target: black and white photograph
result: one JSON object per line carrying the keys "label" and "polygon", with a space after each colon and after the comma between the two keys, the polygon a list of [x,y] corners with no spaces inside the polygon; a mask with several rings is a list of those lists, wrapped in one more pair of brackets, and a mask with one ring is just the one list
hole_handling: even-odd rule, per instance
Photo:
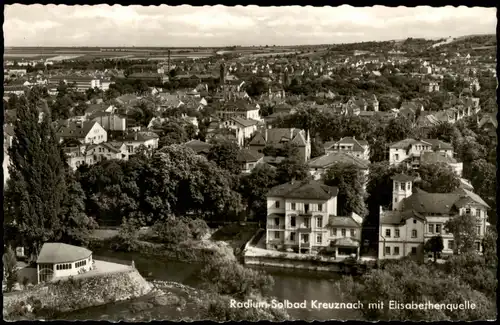
{"label": "black and white photograph", "polygon": [[430,321],[492,321],[497,319],[497,34],[497,8],[489,7],[444,6],[388,7],[322,6],[116,5],[8,4],[4,6],[3,159],[3,319],[7,321],[92,320],[115,322],[182,321]]}

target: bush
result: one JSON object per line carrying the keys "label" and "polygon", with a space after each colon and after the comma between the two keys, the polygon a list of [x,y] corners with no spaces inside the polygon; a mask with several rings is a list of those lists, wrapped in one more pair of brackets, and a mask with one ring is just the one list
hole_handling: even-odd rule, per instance
{"label": "bush", "polygon": [[11,291],[13,289],[14,285],[17,281],[18,274],[17,269],[17,260],[16,255],[13,249],[9,246],[3,255],[4,274],[4,278],[6,282],[7,291]]}
{"label": "bush", "polygon": [[205,221],[201,219],[192,219],[188,221],[188,226],[190,230],[191,236],[193,239],[198,240],[202,239],[203,237],[209,233],[210,229]]}
{"label": "bush", "polygon": [[187,240],[191,238],[191,230],[187,222],[181,218],[169,217],[164,221],[160,221],[154,224],[152,228],[153,233],[159,241],[159,242],[167,244],[178,244]]}
{"label": "bush", "polygon": [[263,272],[246,268],[237,262],[223,259],[212,259],[200,272],[200,277],[206,285],[208,290],[224,295],[230,295],[239,299],[243,299],[254,296],[266,296],[270,291],[274,285],[274,280],[272,276],[268,275]]}
{"label": "bush", "polygon": [[123,218],[121,227],[117,236],[115,240],[112,245],[112,249],[119,251],[135,251],[137,247],[137,243],[139,236],[139,225],[132,219],[127,219]]}

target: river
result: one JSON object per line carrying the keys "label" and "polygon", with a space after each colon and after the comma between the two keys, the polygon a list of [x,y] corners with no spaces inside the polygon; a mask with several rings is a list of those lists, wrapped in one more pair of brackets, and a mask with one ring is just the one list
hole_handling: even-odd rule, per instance
{"label": "river", "polygon": [[[252,268],[262,270],[273,276],[275,283],[271,295],[279,301],[288,300],[294,302],[301,302],[306,299],[309,308],[312,299],[321,302],[340,302],[340,293],[335,286],[336,282],[341,280],[341,275],[337,274],[300,270],[284,269],[252,266]],[[105,253],[99,252],[94,258],[114,262],[130,264],[133,259],[137,269],[146,279],[178,282],[198,289],[200,284],[195,274],[203,265],[164,260],[142,256],[137,253],[119,253],[115,252]],[[362,319],[357,311],[343,309],[339,310],[321,310],[308,308],[306,309],[291,309],[287,310],[292,319],[299,320],[343,320]],[[108,320],[114,320],[113,316],[121,313],[127,303],[115,303],[110,305],[90,308],[84,311],[84,315],[79,315],[78,311],[71,314],[76,319],[102,319],[102,314],[106,312]]]}

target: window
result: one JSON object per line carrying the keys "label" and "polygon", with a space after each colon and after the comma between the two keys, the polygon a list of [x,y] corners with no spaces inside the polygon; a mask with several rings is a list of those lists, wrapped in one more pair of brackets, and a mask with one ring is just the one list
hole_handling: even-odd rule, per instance
{"label": "window", "polygon": [[452,249],[450,250],[454,249],[454,242],[453,240],[449,240],[448,243],[448,249]]}
{"label": "window", "polygon": [[436,233],[441,234],[441,224],[437,224],[435,225],[436,229]]}
{"label": "window", "polygon": [[393,255],[399,255],[399,247],[394,247],[394,250]]}
{"label": "window", "polygon": [[317,217],[317,225],[315,225],[319,228],[323,227],[322,226],[322,217]]}
{"label": "window", "polygon": [[342,237],[346,237],[346,229],[341,229],[341,231]]}
{"label": "window", "polygon": [[416,224],[417,222],[417,220],[413,220],[413,223]]}
{"label": "window", "polygon": [[305,228],[309,228],[310,226],[310,219],[308,218],[304,218],[304,222]]}
{"label": "window", "polygon": [[466,214],[470,214],[471,213],[471,209],[470,208],[466,208],[465,211]]}
{"label": "window", "polygon": [[481,231],[481,227],[480,226],[476,226],[476,231],[477,235],[480,235]]}
{"label": "window", "polygon": [[430,224],[428,225],[429,233],[434,233],[434,224]]}
{"label": "window", "polygon": [[394,239],[395,238],[399,238],[400,236],[400,230],[399,229],[395,229]]}
{"label": "window", "polygon": [[295,232],[291,232],[290,235],[290,241],[295,241]]}
{"label": "window", "polygon": [[412,255],[416,255],[417,253],[417,248],[416,247],[412,247],[411,249],[411,253]]}
{"label": "window", "polygon": [[391,229],[386,229],[385,234],[386,237],[391,237]]}
{"label": "window", "polygon": [[275,202],[275,207],[278,208],[280,208],[280,202],[278,201]]}
{"label": "window", "polygon": [[336,228],[332,228],[330,232],[331,236],[336,236],[337,234],[337,229]]}
{"label": "window", "polygon": [[307,213],[309,210],[309,204],[304,204],[304,211]]}
{"label": "window", "polygon": [[416,238],[417,236],[417,230],[412,230],[412,235],[411,236],[412,238]]}
{"label": "window", "polygon": [[396,154],[395,153],[394,158],[397,162],[399,160],[399,156],[400,155]]}
{"label": "window", "polygon": [[481,215],[481,210],[480,209],[476,209],[475,213],[476,211],[476,217],[480,217]]}
{"label": "window", "polygon": [[296,227],[296,217],[294,216],[292,216],[290,220],[291,227]]}
{"label": "window", "polygon": [[385,253],[386,255],[390,255],[391,251],[390,247],[385,247]]}
{"label": "window", "polygon": [[323,205],[322,204],[318,204],[318,211],[320,211],[320,213],[323,209],[322,210]]}
{"label": "window", "polygon": [[275,218],[275,225],[278,226],[279,226],[280,222],[279,223],[280,219],[281,218]]}
{"label": "window", "polygon": [[277,231],[274,232],[274,237],[275,239],[279,239],[280,237],[280,233]]}
{"label": "window", "polygon": [[400,184],[400,188],[403,192],[405,189],[405,183],[401,182]]}
{"label": "window", "polygon": [[350,230],[350,235],[351,237],[355,237],[355,230],[353,229]]}
{"label": "window", "polygon": [[321,244],[322,242],[322,235],[320,234],[318,234],[316,238],[316,242],[317,244]]}
{"label": "window", "polygon": [[481,244],[480,242],[476,242],[475,245],[476,243],[476,249],[479,253],[480,252]]}
{"label": "window", "polygon": [[409,192],[411,184],[409,181],[407,184],[407,189]]}
{"label": "window", "polygon": [[398,182],[394,182],[394,190],[397,190],[399,185],[398,186]]}
{"label": "window", "polygon": [[296,210],[296,204],[295,203],[291,203],[291,210]]}

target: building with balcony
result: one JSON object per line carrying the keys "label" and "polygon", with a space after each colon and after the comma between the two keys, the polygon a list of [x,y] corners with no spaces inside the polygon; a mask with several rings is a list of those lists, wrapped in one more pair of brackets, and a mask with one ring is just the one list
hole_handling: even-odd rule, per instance
{"label": "building with balcony", "polygon": [[393,143],[389,146],[389,161],[390,165],[396,165],[402,162],[409,163],[416,168],[419,166],[422,153],[427,152],[434,152],[447,155],[448,157],[453,158],[454,153],[453,146],[450,144],[437,139],[415,139],[409,138],[404,140]]}
{"label": "building with balcony", "polygon": [[454,236],[446,231],[445,226],[446,222],[457,215],[467,215],[476,220],[477,239],[475,243],[477,252],[482,252],[481,241],[489,224],[487,220],[487,211],[489,207],[478,195],[466,189],[461,188],[452,193],[429,193],[417,188],[413,188],[414,177],[402,174],[393,176],[393,198],[391,211],[380,210],[379,237],[379,244],[378,259],[396,259],[408,256],[420,260],[425,259],[424,245],[427,240],[438,235],[442,237],[444,247],[442,255],[452,255],[455,251]]}
{"label": "building with balcony", "polygon": [[315,180],[307,179],[303,181],[294,181],[273,187],[267,195],[267,204],[266,249],[293,251],[300,253],[315,253],[326,250],[334,250],[339,257],[346,257],[354,253],[359,257],[360,237],[362,218],[354,214],[347,216],[337,216],[337,200],[338,188],[327,186]]}

